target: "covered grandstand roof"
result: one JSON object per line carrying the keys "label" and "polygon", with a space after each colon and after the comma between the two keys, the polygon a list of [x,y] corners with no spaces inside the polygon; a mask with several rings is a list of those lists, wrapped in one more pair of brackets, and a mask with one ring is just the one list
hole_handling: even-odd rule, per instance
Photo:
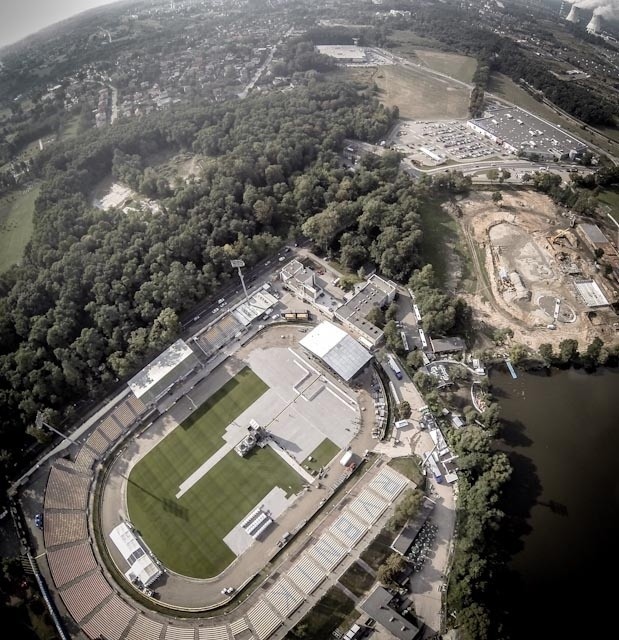
{"label": "covered grandstand roof", "polygon": [[199,364],[198,360],[193,351],[183,340],[179,339],[131,379],[128,384],[134,395],[145,403],[154,401],[169,387]]}
{"label": "covered grandstand roof", "polygon": [[162,573],[161,569],[155,563],[146,549],[127,524],[123,522],[113,529],[110,533],[110,537],[127,562],[130,566],[129,570],[125,575],[130,581],[139,580],[142,585],[147,586],[156,580]]}
{"label": "covered grandstand roof", "polygon": [[372,356],[363,346],[343,330],[330,322],[324,321],[300,341],[300,344],[312,353],[320,358],[343,379],[348,381],[371,360]]}

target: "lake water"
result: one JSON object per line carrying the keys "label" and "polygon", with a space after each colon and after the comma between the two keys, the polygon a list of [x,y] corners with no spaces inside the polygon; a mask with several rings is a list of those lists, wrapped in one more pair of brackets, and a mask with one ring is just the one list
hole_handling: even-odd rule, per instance
{"label": "lake water", "polygon": [[510,574],[499,581],[497,603],[507,614],[509,631],[513,638],[600,637],[616,636],[619,617],[619,594],[617,570],[619,562],[619,370],[603,370],[591,375],[575,369],[544,374],[520,374],[516,381],[506,372],[494,372],[491,377],[493,390],[501,405],[501,414],[505,421],[504,447],[514,465],[514,474],[506,491],[504,509],[507,513],[505,548],[510,552]]}

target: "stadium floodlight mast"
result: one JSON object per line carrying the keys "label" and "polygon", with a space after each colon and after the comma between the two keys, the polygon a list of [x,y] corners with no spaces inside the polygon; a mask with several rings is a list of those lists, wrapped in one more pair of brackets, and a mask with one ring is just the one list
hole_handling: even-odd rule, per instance
{"label": "stadium floodlight mast", "polygon": [[43,426],[47,428],[65,440],[68,440],[71,444],[76,444],[76,441],[70,437],[62,433],[50,425],[45,421],[44,415],[42,411],[38,411],[37,415],[35,419],[35,426],[40,430]]}
{"label": "stadium floodlight mast", "polygon": [[230,261],[233,268],[237,268],[239,277],[242,285],[246,300],[249,304],[249,298],[244,280],[242,273],[241,268],[245,266],[245,262],[240,259],[235,259]]}

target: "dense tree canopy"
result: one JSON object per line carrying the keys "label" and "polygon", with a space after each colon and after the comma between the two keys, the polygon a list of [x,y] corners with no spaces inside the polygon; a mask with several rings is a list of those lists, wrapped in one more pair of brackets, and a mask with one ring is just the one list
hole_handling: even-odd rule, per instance
{"label": "dense tree canopy", "polygon": [[[0,427],[6,449],[18,444],[40,408],[47,408],[50,422],[60,426],[74,414],[73,404],[82,399],[85,403],[126,376],[179,333],[179,315],[226,283],[231,275],[230,258],[242,258],[250,266],[274,251],[290,233],[297,233],[304,221],[316,215],[337,215],[351,221],[365,204],[406,197],[407,184],[383,185],[385,167],[353,176],[340,166],[335,154],[346,136],[373,141],[383,136],[392,122],[392,111],[362,97],[346,85],[314,82],[292,93],[271,95],[225,104],[178,108],[86,134],[78,141],[55,145],[38,155],[36,169],[45,180],[35,207],[35,229],[22,263],[0,277],[0,405],[5,419]],[[110,174],[160,200],[160,213],[101,211],[90,206],[93,187]],[[200,179],[186,182],[171,196],[148,161],[154,153],[192,150],[210,158]],[[394,212],[394,224],[399,224],[406,211]]]}

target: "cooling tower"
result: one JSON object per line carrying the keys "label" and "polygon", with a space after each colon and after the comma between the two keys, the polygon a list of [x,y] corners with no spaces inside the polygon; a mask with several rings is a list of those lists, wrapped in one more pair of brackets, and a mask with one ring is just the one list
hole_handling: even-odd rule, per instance
{"label": "cooling tower", "polygon": [[602,29],[602,21],[599,15],[593,15],[592,19],[588,24],[586,28],[587,32],[595,34],[600,33]]}
{"label": "cooling tower", "polygon": [[566,18],[566,20],[571,22],[576,23],[580,21],[580,17],[578,14],[578,10],[575,5],[572,5],[572,7]]}

